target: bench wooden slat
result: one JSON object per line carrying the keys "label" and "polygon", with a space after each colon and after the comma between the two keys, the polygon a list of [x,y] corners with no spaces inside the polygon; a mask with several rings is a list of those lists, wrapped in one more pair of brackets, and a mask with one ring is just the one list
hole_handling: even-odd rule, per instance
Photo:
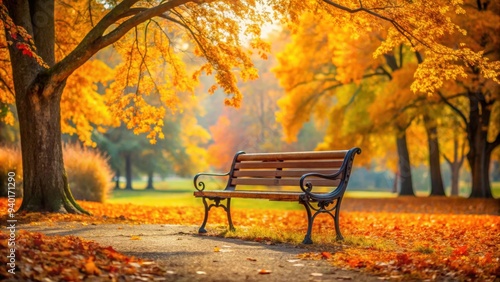
{"label": "bench wooden slat", "polygon": [[264,160],[267,161],[290,160],[294,160],[301,159],[299,160],[318,159],[343,159],[348,151],[346,150],[342,150],[338,151],[317,151],[295,152],[290,152],[268,153],[251,153],[239,155],[237,159],[239,161],[249,161],[256,160],[260,161]]}
{"label": "bench wooden slat", "polygon": [[240,162],[235,164],[235,169],[258,169],[281,168],[301,168],[305,169],[324,168],[339,169],[344,161],[341,160],[335,160],[331,161],[293,161],[285,162],[273,161],[259,162],[255,161],[247,162]]}
{"label": "bench wooden slat", "polygon": [[278,201],[298,201],[301,194],[304,194],[300,192],[272,191],[246,191],[242,190],[232,191],[222,191],[198,191],[194,192],[194,197],[208,197],[231,198],[235,197],[238,198],[243,198],[266,199]]}
{"label": "bench wooden slat", "polygon": [[[272,178],[235,178],[231,180],[231,185],[254,185],[277,186],[295,186],[300,190],[299,178],[286,179]],[[314,179],[312,178],[305,181],[309,182],[315,186],[328,186],[337,187],[341,180],[334,180]]]}
{"label": "bench wooden slat", "polygon": [[316,169],[312,170],[308,169],[297,169],[293,170],[238,170],[234,171],[233,176],[236,177],[300,177],[304,174],[314,172],[324,174],[332,174],[337,172],[339,170],[325,169]]}

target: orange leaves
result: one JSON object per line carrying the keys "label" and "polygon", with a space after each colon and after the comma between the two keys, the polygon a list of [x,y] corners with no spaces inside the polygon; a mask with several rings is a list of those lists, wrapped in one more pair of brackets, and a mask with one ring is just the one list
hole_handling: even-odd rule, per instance
{"label": "orange leaves", "polygon": [[330,259],[332,258],[332,254],[329,252],[322,252],[321,255],[323,259]]}
{"label": "orange leaves", "polygon": [[[344,199],[340,219],[340,225],[345,241],[334,242],[334,228],[332,220],[329,216],[317,216],[313,230],[313,240],[322,252],[301,254],[300,259],[326,260],[339,267],[361,269],[391,278],[410,276],[418,280],[447,278],[459,280],[471,279],[489,281],[500,272],[500,240],[498,233],[500,218],[496,215],[452,214],[453,212],[484,213],[496,213],[498,209],[497,201],[465,199],[406,198],[388,199]],[[19,221],[31,221],[44,224],[57,221],[91,222],[95,224],[114,223],[137,223],[199,225],[202,221],[202,205],[191,207],[157,207],[79,202],[83,207],[91,212],[94,216],[47,214],[16,215]],[[41,252],[48,252],[65,262],[64,258],[84,254],[78,261],[78,275],[99,272],[92,265],[92,260],[103,276],[107,273],[141,273],[138,266],[145,267],[138,260],[124,256],[110,247],[104,248],[75,237],[49,237],[36,233],[21,233],[19,245],[31,246]],[[299,243],[303,238],[307,225],[303,210],[238,210],[236,200],[233,205],[232,218],[239,231],[228,234],[268,244],[279,241]],[[209,224],[227,225],[227,219],[223,209],[211,209]],[[63,273],[52,265],[43,265],[38,273],[52,272],[70,276],[76,273]],[[215,253],[223,253],[227,251],[225,246],[212,248]],[[349,211],[355,209],[374,210],[379,212]],[[214,235],[217,231],[209,226],[209,230]],[[0,201],[0,208],[8,201]],[[251,233],[254,228],[260,232]],[[246,258],[251,261],[259,258]]]}
{"label": "orange leaves", "polygon": [[[46,236],[39,233],[27,232],[22,230],[17,233],[16,242],[16,269],[22,269],[16,272],[16,278],[20,280],[30,280],[41,281],[48,276],[55,281],[113,280],[124,275],[131,275],[132,280],[147,277],[160,277],[164,274],[155,264],[137,259],[133,257],[128,257],[115,251],[112,247],[102,247],[94,242],[85,240],[72,236]],[[7,264],[7,248],[1,248],[0,253],[0,263]],[[0,230],[0,241],[7,241],[8,234]],[[8,277],[5,268],[0,268],[0,277]]]}
{"label": "orange leaves", "polygon": [[[434,276],[471,277],[487,280],[497,271],[498,260],[490,259],[488,254],[496,253],[497,259],[500,254],[499,248],[483,244],[482,240],[500,244],[500,240],[488,226],[492,224],[498,224],[499,219],[495,216],[491,216],[421,214],[394,214],[382,212],[383,213],[348,213],[343,217],[348,223],[343,225],[344,234],[348,233],[351,237],[346,239],[346,248],[341,252],[334,255],[333,262],[338,265],[348,265],[353,268],[361,268],[387,275],[391,275],[395,273],[416,275],[423,279],[428,279]],[[358,236],[366,238],[370,241],[359,241]]]}
{"label": "orange leaves", "polygon": [[99,268],[95,265],[93,257],[89,257],[85,263],[84,266],[85,273],[89,275],[97,275],[101,274],[101,272]]}
{"label": "orange leaves", "polygon": [[467,256],[468,254],[468,246],[466,245],[462,246],[461,246],[453,250],[452,255],[455,256]]}
{"label": "orange leaves", "polygon": [[406,265],[411,263],[412,261],[407,253],[400,253],[402,254],[397,254],[396,258],[397,260],[397,265],[400,266]]}

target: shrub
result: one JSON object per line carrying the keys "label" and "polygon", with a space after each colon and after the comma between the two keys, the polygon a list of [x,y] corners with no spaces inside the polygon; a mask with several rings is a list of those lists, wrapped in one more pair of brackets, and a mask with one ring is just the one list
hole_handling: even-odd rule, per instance
{"label": "shrub", "polygon": [[106,199],[112,187],[112,183],[111,180],[113,176],[112,170],[110,167],[104,154],[94,149],[83,147],[76,145],[65,144],[63,150],[64,161],[70,188],[75,199],[99,202],[105,202]]}
{"label": "shrub", "polygon": [[9,172],[13,172],[17,175],[15,177],[16,185],[16,197],[22,197],[22,166],[21,153],[19,149],[15,147],[0,147],[0,197],[8,197],[8,186],[7,188],[8,174]]}
{"label": "shrub", "polygon": [[[64,160],[70,188],[75,199],[82,200],[101,202],[105,201],[112,185],[111,181],[113,174],[105,156],[97,150],[82,147],[78,145],[64,145]],[[0,147],[0,197],[8,197],[7,182],[8,172],[16,172],[16,197],[22,197],[22,162],[20,149],[13,147]]]}

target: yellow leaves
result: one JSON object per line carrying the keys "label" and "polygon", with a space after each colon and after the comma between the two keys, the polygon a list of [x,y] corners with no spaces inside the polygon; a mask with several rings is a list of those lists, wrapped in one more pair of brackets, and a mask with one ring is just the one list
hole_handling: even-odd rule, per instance
{"label": "yellow leaves", "polygon": [[73,134],[77,134],[82,142],[87,145],[95,146],[95,144],[91,139],[92,132],[95,125],[105,126],[109,126],[113,124],[113,120],[109,113],[109,110],[105,103],[105,97],[97,90],[97,82],[106,85],[113,77],[114,72],[105,64],[98,60],[91,60],[79,68],[67,81],[61,101],[61,125],[63,133]]}

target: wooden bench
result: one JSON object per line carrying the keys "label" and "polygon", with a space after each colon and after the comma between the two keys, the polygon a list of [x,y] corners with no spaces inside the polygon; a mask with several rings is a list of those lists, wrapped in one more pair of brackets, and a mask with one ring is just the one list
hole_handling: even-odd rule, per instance
{"label": "wooden bench", "polygon": [[[339,212],[342,199],[348,183],[355,154],[361,154],[360,148],[353,148],[349,150],[333,151],[293,152],[277,153],[247,153],[240,151],[235,155],[229,172],[223,174],[213,173],[199,173],[194,178],[194,185],[196,189],[193,196],[202,198],[205,209],[204,220],[198,232],[206,233],[205,227],[207,222],[209,212],[212,207],[221,207],[226,211],[230,230],[234,230],[230,212],[231,198],[245,198],[266,199],[274,201],[296,201],[304,206],[306,210],[308,223],[307,232],[303,241],[304,244],[312,244],[311,234],[314,218],[321,213],[328,213],[334,220],[337,240],[343,240],[339,225]],[[228,176],[227,186],[222,190],[205,190],[205,183],[198,179],[203,176]],[[251,189],[241,189],[246,187]]]}

